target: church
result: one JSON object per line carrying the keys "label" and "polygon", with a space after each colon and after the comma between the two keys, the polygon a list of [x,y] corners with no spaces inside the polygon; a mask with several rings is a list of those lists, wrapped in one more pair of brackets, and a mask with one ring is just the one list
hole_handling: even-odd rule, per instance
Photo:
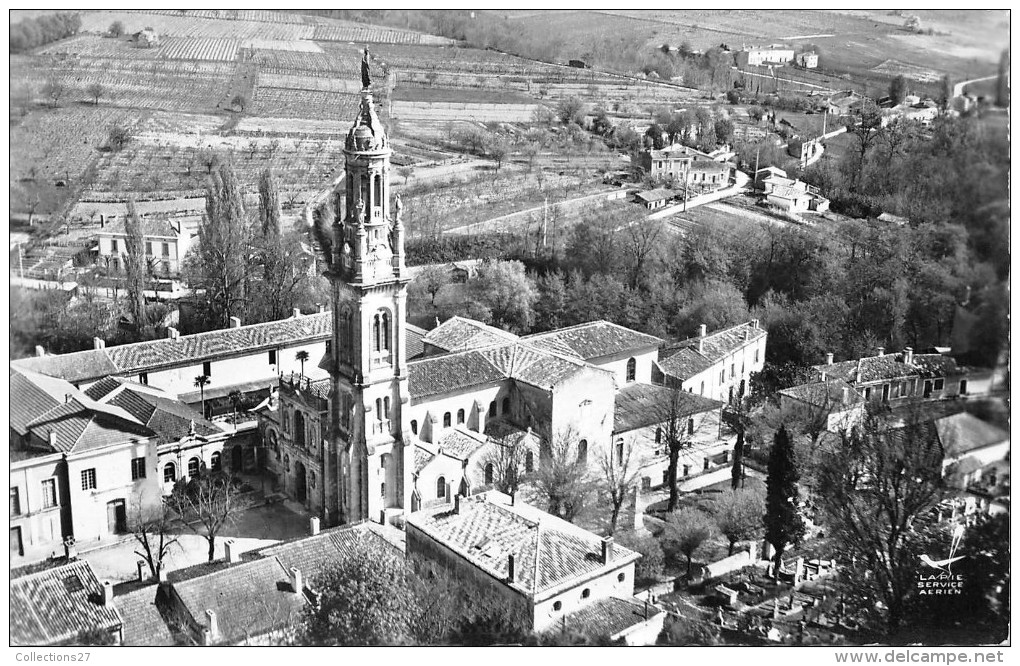
{"label": "church", "polygon": [[[563,439],[593,477],[598,474],[600,456],[621,459],[625,440],[634,445],[644,488],[661,483],[666,457],[654,412],[664,393],[682,392],[691,438],[683,469],[706,473],[728,447],[719,418],[723,401],[757,369],[764,355],[765,336],[755,323],[741,325],[741,332],[702,333],[690,346],[700,373],[731,366],[728,383],[725,370],[708,395],[701,381],[699,396],[680,376],[668,391],[659,358],[678,349],[664,340],[602,320],[522,337],[466,318],[454,317],[428,333],[407,324],[407,288],[412,278],[406,265],[401,201],[390,193],[391,147],[374,105],[365,66],[360,107],[345,142],[345,178],[338,187],[343,203],[322,248],[331,285],[332,338],[317,369],[281,377],[278,401],[261,412],[266,464],[280,488],[333,525],[368,520],[386,523],[427,506],[493,488],[492,449],[512,441],[523,448],[525,471],[534,471],[551,440]],[[744,358],[753,343],[755,364],[739,363],[741,377],[735,377],[734,354]],[[706,358],[706,341],[734,341],[734,345],[709,344],[719,358]]]}

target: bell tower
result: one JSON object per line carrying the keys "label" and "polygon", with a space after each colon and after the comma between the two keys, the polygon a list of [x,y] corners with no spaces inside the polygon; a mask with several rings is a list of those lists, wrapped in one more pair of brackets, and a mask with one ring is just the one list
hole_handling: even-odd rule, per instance
{"label": "bell tower", "polygon": [[413,450],[403,442],[405,406],[409,399],[406,359],[406,290],[411,278],[404,264],[404,234],[399,197],[390,205],[390,149],[386,132],[374,108],[366,48],[362,69],[363,87],[358,114],[345,139],[345,176],[340,187],[344,205],[333,226],[330,267],[326,274],[331,284],[333,310],[333,333],[329,370],[332,378],[331,411],[332,453],[335,457],[334,496],[328,503],[331,522],[382,521],[410,505]]}

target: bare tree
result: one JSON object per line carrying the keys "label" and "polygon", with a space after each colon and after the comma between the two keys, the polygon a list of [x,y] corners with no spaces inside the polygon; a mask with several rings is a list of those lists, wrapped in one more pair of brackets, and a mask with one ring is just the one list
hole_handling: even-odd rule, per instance
{"label": "bare tree", "polygon": [[546,437],[540,465],[535,477],[535,490],[545,502],[550,513],[571,522],[584,510],[593,490],[592,485],[585,478],[587,457],[586,446],[573,430],[569,428],[550,437]]}
{"label": "bare tree", "polygon": [[67,87],[65,83],[58,78],[54,76],[47,80],[42,89],[42,94],[51,101],[51,106],[55,108],[58,104],[60,99],[64,96],[67,91]]}
{"label": "bare tree", "polygon": [[697,405],[692,403],[690,395],[674,387],[669,395],[659,407],[659,414],[661,434],[661,442],[666,445],[668,457],[667,476],[666,484],[669,488],[669,499],[667,509],[670,513],[675,510],[679,499],[678,477],[679,457],[683,449],[692,447],[692,438],[701,432],[707,425],[706,419],[695,418]]}
{"label": "bare tree", "polygon": [[438,294],[446,285],[450,283],[450,275],[448,270],[444,266],[438,265],[429,265],[422,268],[415,277],[415,281],[421,283],[422,288],[431,296],[431,304],[435,307],[435,300]]}
{"label": "bare tree", "polygon": [[496,490],[509,495],[516,494],[526,476],[529,472],[527,463],[529,451],[528,447],[524,440],[526,436],[517,431],[493,435],[490,443],[478,464],[487,478],[485,471],[491,464],[491,484]]}
{"label": "bare tree", "polygon": [[87,86],[86,91],[90,97],[94,98],[94,104],[98,105],[100,97],[104,96],[106,93],[106,89],[100,82],[94,82]]}
{"label": "bare tree", "polygon": [[146,562],[154,579],[158,579],[165,558],[173,546],[178,543],[178,535],[172,533],[173,518],[162,500],[158,507],[144,509],[140,501],[136,503],[138,509],[134,524],[133,535],[137,543],[137,548],[134,552]]}
{"label": "bare tree", "polygon": [[407,186],[409,178],[414,174],[414,169],[410,166],[401,166],[397,168],[397,172],[404,180],[404,185]]}
{"label": "bare tree", "polygon": [[241,509],[239,500],[240,484],[224,473],[201,470],[198,475],[188,481],[180,480],[167,500],[168,506],[181,517],[190,530],[204,537],[208,544],[208,562],[215,560],[215,540],[220,531]]}
{"label": "bare tree", "polygon": [[662,223],[656,220],[642,219],[625,226],[623,251],[629,262],[630,287],[635,290],[638,286],[647,260],[657,247],[662,230]]}
{"label": "bare tree", "polygon": [[729,544],[728,555],[732,555],[736,542],[758,538],[762,530],[762,519],[764,512],[764,497],[760,492],[753,489],[739,489],[729,493],[723,493],[713,503],[712,511],[718,530],[727,540]]}
{"label": "bare tree", "polygon": [[628,495],[634,486],[639,469],[637,462],[634,458],[634,449],[632,444],[619,441],[614,444],[614,450],[604,451],[599,459],[603,483],[611,504],[609,534],[615,533],[619,516]]}
{"label": "bare tree", "polygon": [[677,550],[687,558],[686,577],[690,580],[693,558],[698,551],[713,535],[715,526],[710,517],[698,508],[690,507],[669,515],[666,522],[667,541],[674,542]]}

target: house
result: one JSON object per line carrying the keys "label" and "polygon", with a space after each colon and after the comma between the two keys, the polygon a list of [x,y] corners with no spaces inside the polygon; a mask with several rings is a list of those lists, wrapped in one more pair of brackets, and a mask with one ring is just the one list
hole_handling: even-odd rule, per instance
{"label": "house", "polygon": [[[490,491],[467,498],[456,496],[453,501],[410,514],[406,521],[407,555],[424,557],[445,567],[459,579],[477,588],[478,594],[506,607],[526,630],[539,632],[562,626],[564,620],[580,623],[583,617],[592,620],[605,619],[596,603],[617,599],[644,608],[633,596],[634,565],[641,555],[614,543],[611,537],[603,538],[497,491]],[[619,634],[627,632],[619,621],[604,621],[588,627],[598,633]],[[630,627],[650,621],[651,613],[648,621],[643,614],[631,617]],[[584,617],[575,614],[586,609],[594,611]]]}
{"label": "house", "polygon": [[653,383],[675,388],[719,401],[730,402],[746,394],[750,374],[761,370],[763,366],[767,332],[759,326],[757,319],[708,334],[706,325],[701,325],[698,336],[681,342],[664,345],[660,350],[653,374]]}
{"label": "house", "polygon": [[685,438],[678,459],[677,477],[681,480],[715,468],[723,453],[729,452],[730,444],[720,436],[722,402],[683,391],[656,385],[635,383],[622,387],[617,394],[614,414],[613,449],[616,464],[622,464],[628,450],[630,450],[632,468],[637,468],[642,490],[668,483],[669,450],[664,435],[664,427],[668,429],[671,419],[677,419],[672,427],[677,428]]}
{"label": "house", "polygon": [[674,144],[660,150],[650,150],[642,151],[639,156],[639,163],[649,177],[656,179],[664,179],[690,183],[707,183],[717,186],[727,185],[735,166],[725,161],[730,154],[726,151],[716,151],[711,154],[700,151],[681,144]]}
{"label": "house", "polygon": [[892,122],[899,119],[916,122],[926,126],[931,124],[939,115],[939,109],[937,104],[930,100],[920,101],[915,96],[913,102],[906,101],[903,103],[888,109],[883,109],[881,117],[881,123],[884,128]]}
{"label": "house", "polygon": [[797,53],[795,60],[797,65],[803,68],[810,69],[817,68],[819,63],[819,57],[817,53],[812,51]]}
{"label": "house", "polygon": [[780,406],[785,410],[802,414],[808,422],[819,422],[824,419],[824,430],[835,433],[848,429],[861,422],[865,413],[865,399],[856,389],[844,380],[823,378],[819,380],[781,390],[779,392]]}
{"label": "house", "polygon": [[1010,440],[1009,433],[966,412],[963,412],[934,420],[934,425],[943,453],[942,465],[944,473],[951,476],[954,484],[961,488],[965,488],[986,476],[987,471],[1008,459],[1010,448]]}
{"label": "house", "polygon": [[792,187],[780,186],[773,186],[770,191],[766,194],[765,201],[784,210],[792,212],[801,212],[808,211],[813,197],[807,191]]}
{"label": "house", "polygon": [[[189,231],[185,229],[179,219],[162,216],[143,215],[139,217],[145,260],[152,274],[163,276],[178,275],[183,259],[191,247],[192,237]],[[128,237],[125,217],[103,223],[97,235],[99,243],[98,250],[98,262],[114,272],[125,271],[125,261],[128,250]]]}
{"label": "house", "polygon": [[635,200],[643,205],[649,210],[653,210],[665,207],[669,202],[678,197],[680,193],[673,190],[660,188],[651,190],[639,192],[635,195]]}
{"label": "house", "polygon": [[85,561],[72,561],[67,564],[12,578],[10,582],[10,643],[17,646],[61,646],[87,644],[121,644],[123,620],[114,605],[112,585],[108,582],[100,583],[90,564]]}
{"label": "house", "polygon": [[142,46],[150,48],[152,47],[159,46],[160,43],[158,34],[152,27],[147,27],[142,30],[134,33],[133,38],[135,42]]}
{"label": "house", "polygon": [[[94,349],[67,354],[37,356],[11,361],[12,367],[63,379],[80,388],[86,388],[106,376],[118,376],[159,388],[191,405],[227,397],[233,391],[268,394],[269,388],[277,383],[280,374],[298,371],[301,366],[296,353],[307,352],[311,364],[317,365],[325,357],[332,333],[332,315],[322,307],[318,313],[303,316],[298,310],[288,319],[244,326],[234,317],[229,328],[182,336],[173,328],[168,329],[167,338],[110,347],[97,337]],[[205,375],[210,380],[204,390],[195,386],[195,377]],[[222,411],[231,411],[228,402]]]}
{"label": "house", "polygon": [[912,348],[907,347],[901,353],[885,354],[884,348],[878,347],[875,355],[834,363],[832,354],[828,354],[825,363],[814,367],[815,372],[828,378],[843,380],[864,396],[866,401],[874,403],[894,402],[907,399],[939,399],[988,394],[992,389],[993,371],[976,369],[959,366],[953,357],[941,353],[915,354]]}
{"label": "house", "polygon": [[793,61],[795,55],[793,49],[777,45],[772,45],[764,47],[745,47],[735,53],[736,64],[741,67],[750,66],[782,65]]}

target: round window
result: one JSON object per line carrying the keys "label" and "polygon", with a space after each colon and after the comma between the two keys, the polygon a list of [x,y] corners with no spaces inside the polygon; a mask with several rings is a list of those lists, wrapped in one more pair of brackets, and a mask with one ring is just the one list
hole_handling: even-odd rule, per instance
{"label": "round window", "polygon": [[625,573],[620,573],[617,578],[619,582],[624,582],[625,578],[626,578]]}
{"label": "round window", "polygon": [[561,610],[562,606],[562,602],[560,601],[555,601],[553,605],[553,611],[557,611]]}
{"label": "round window", "polygon": [[586,599],[590,597],[590,589],[587,588],[582,591],[582,599]]}

